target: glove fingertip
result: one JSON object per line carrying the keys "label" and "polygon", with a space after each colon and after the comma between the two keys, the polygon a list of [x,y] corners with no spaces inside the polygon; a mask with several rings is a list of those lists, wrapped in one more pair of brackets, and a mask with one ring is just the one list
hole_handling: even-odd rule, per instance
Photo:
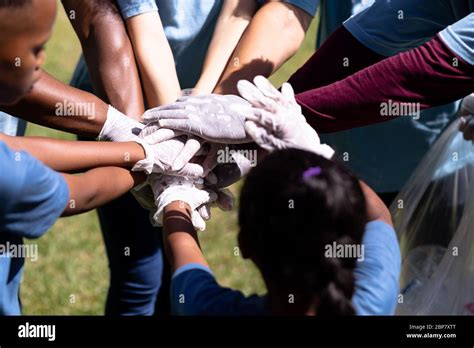
{"label": "glove fingertip", "polygon": [[293,87],[288,83],[286,82],[281,86],[282,94],[288,102],[289,101],[294,101],[295,95]]}
{"label": "glove fingertip", "polygon": [[204,231],[206,227],[206,224],[204,220],[199,214],[198,212],[194,211],[193,210],[192,217],[192,222],[195,228],[201,231]]}
{"label": "glove fingertip", "polygon": [[186,177],[194,179],[198,179],[203,177],[204,175],[204,169],[200,164],[194,163],[188,163],[184,165],[184,166],[179,172],[180,175]]}
{"label": "glove fingertip", "polygon": [[258,127],[255,122],[256,121],[250,120],[245,122],[244,126],[247,132],[247,133],[251,134],[254,130],[258,128]]}

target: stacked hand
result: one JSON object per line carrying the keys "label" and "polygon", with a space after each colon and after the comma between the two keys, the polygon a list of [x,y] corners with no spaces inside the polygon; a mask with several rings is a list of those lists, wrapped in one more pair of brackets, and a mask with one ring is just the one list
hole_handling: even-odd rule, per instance
{"label": "stacked hand", "polygon": [[[98,140],[119,141],[135,141],[142,145],[145,151],[145,158],[135,164],[133,170],[138,171],[143,171],[148,174],[157,173],[167,175],[172,175],[192,178],[197,179],[206,175],[213,169],[212,160],[216,157],[209,155],[203,163],[190,163],[191,159],[197,155],[202,155],[206,153],[206,149],[204,146],[204,141],[192,136],[183,135],[176,138],[167,140],[158,143],[149,143],[144,139],[158,129],[151,127],[145,129],[143,124],[133,119],[126,116],[110,106],[108,112],[106,121],[98,137]],[[150,185],[148,181],[131,191],[139,203],[145,208],[152,211],[156,209],[155,196]],[[208,218],[210,214],[207,210],[201,207],[199,211],[201,212],[204,218]],[[198,225],[202,227],[202,221]]]}
{"label": "stacked hand", "polygon": [[222,95],[210,94],[212,95],[192,96],[182,97],[175,102],[170,104],[149,110],[143,115],[143,122],[148,125],[159,125],[161,129],[147,136],[150,143],[154,143],[166,140],[174,137],[183,133],[191,134],[212,142],[219,143],[230,144],[247,143],[253,141],[247,135],[245,129],[245,123],[246,117],[252,114],[252,107],[248,102],[237,96],[231,95]]}
{"label": "stacked hand", "polygon": [[149,174],[154,173],[158,173],[188,177],[198,178],[204,176],[204,169],[201,164],[193,163],[189,163],[192,158],[199,155],[205,154],[205,149],[203,146],[203,141],[191,136],[187,136],[183,135],[157,144],[149,144],[142,139],[140,142],[145,149],[146,157],[144,160],[137,162],[133,169],[135,171],[143,171]]}
{"label": "stacked hand", "polygon": [[300,107],[295,100],[294,92],[290,84],[286,83],[282,85],[282,92],[279,92],[267,79],[262,76],[257,76],[254,80],[254,84],[244,80],[239,81],[237,87],[241,96],[252,104],[253,108],[253,113],[247,117],[247,121],[245,125],[247,133],[252,137],[255,142],[263,148],[269,151],[288,148],[297,148],[316,153],[327,158],[331,158],[335,151],[327,145],[321,143],[318,135],[314,129],[307,123],[303,115]]}
{"label": "stacked hand", "polygon": [[223,210],[231,210],[233,206],[233,196],[229,191],[219,190],[213,190],[204,187],[202,179],[192,179],[181,177],[157,174],[152,174],[149,178],[149,182],[155,198],[156,210],[153,214],[152,221],[154,225],[161,226],[163,221],[163,210],[169,204],[175,201],[181,201],[187,203],[190,207],[192,211],[192,222],[195,228],[201,230],[205,230],[206,225],[204,221],[210,219],[210,206],[213,202]]}
{"label": "stacked hand", "polygon": [[[254,84],[247,81],[239,81],[238,89],[243,98],[230,95],[225,96],[215,95],[182,97],[174,103],[147,111],[143,116],[143,124],[129,118],[110,107],[106,123],[99,139],[118,141],[137,141],[144,147],[146,155],[145,159],[136,163],[133,170],[146,172],[149,176],[147,183],[133,192],[140,203],[148,209],[157,211],[153,215],[153,222],[161,225],[163,208],[173,201],[185,201],[193,210],[192,219],[196,228],[205,229],[205,220],[210,217],[210,204],[215,203],[222,208],[227,209],[231,208],[232,196],[220,189],[238,180],[251,169],[251,161],[237,151],[232,153],[232,162],[219,163],[219,153],[229,144],[239,144],[254,141],[264,149],[270,151],[287,148],[299,148],[330,158],[334,152],[329,146],[322,144],[316,132],[306,121],[295,99],[294,92],[289,84],[284,84],[280,93],[266,78],[259,76],[254,79]],[[200,161],[196,160],[197,156],[205,156]]]}
{"label": "stacked hand", "polygon": [[[99,140],[120,141],[136,141],[143,146],[146,158],[136,163],[133,170],[142,171],[149,174],[148,181],[131,191],[143,207],[153,212],[152,220],[154,224],[160,224],[163,207],[175,200],[184,201],[193,208],[192,219],[194,226],[201,230],[205,229],[205,220],[210,219],[210,207],[212,202],[225,211],[232,209],[233,197],[228,191],[215,189],[204,189],[203,179],[217,165],[217,153],[224,145],[215,143],[209,144],[204,140],[194,136],[176,132],[174,136],[159,142],[149,136],[163,129],[156,124],[147,127],[110,107],[107,120],[99,136]],[[193,163],[197,156],[204,156],[204,160]],[[217,181],[217,178],[210,176],[211,181]]]}
{"label": "stacked hand", "polygon": [[143,171],[149,174],[153,172],[174,175],[179,175],[193,177],[202,177],[205,173],[202,165],[188,162],[195,156],[204,153],[203,145],[204,141],[192,136],[183,136],[158,143],[149,143],[144,139],[149,133],[140,122],[128,117],[111,107],[109,107],[107,118],[102,130],[99,135],[98,140],[121,141],[134,141],[139,143],[144,147],[146,159],[137,162],[133,169],[135,171]]}

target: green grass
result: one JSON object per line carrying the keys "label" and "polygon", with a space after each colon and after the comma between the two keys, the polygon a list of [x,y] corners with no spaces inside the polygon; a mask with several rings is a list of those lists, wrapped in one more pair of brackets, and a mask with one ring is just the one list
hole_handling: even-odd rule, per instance
{"label": "green grass", "polygon": [[[60,219],[45,236],[32,242],[38,244],[39,257],[35,263],[27,259],[21,290],[24,315],[103,315],[109,277],[106,256],[96,211],[82,215]],[[241,258],[237,245],[237,209],[228,214],[214,209],[206,230],[200,234],[203,249],[206,257],[221,284],[238,289],[247,294],[266,292],[257,270],[252,263]],[[80,54],[80,45],[61,6],[60,6],[54,33],[47,47],[48,57],[44,68],[59,80],[68,83]],[[272,82],[278,86],[288,78],[312,53],[314,48],[316,25],[315,20],[300,51],[271,78]],[[26,135],[38,135],[73,140],[76,136],[35,125],[29,123]],[[241,184],[231,187],[237,199]]]}

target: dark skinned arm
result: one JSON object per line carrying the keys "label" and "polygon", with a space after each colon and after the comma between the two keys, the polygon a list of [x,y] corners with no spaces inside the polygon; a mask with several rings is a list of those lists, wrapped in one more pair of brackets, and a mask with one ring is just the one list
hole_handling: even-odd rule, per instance
{"label": "dark skinned arm", "polygon": [[137,162],[144,159],[145,155],[143,147],[135,142],[105,142],[83,141],[69,141],[43,137],[18,137],[5,135],[0,133],[0,141],[4,142],[12,149],[16,151],[26,151],[56,171],[67,172],[78,172],[97,167],[109,166],[126,167],[130,168]]}
{"label": "dark skinned arm", "polygon": [[143,182],[146,178],[145,174],[140,172],[130,172],[128,169],[116,167],[103,167],[93,169],[81,175],[77,175],[63,174],[69,189],[70,196],[68,204],[64,211],[62,216],[67,216],[80,214],[96,208],[113,200],[119,197],[130,190],[137,185]]}
{"label": "dark skinned arm", "polygon": [[172,268],[172,272],[176,271],[180,267],[190,263],[198,263],[208,267],[208,265],[203,255],[200,247],[197,233],[192,223],[191,216],[191,209],[187,203],[180,201],[174,201],[165,207],[163,221],[163,236],[165,251]]}
{"label": "dark skinned arm", "polygon": [[[108,105],[100,99],[92,94],[80,90],[64,84],[43,71],[40,79],[34,86],[31,92],[16,105],[9,107],[1,107],[0,110],[16,116],[33,123],[83,136],[94,138],[98,136],[107,118]],[[59,107],[66,105],[81,105],[88,105],[87,109],[93,110],[93,114],[83,113],[85,114],[65,116],[58,115]]]}
{"label": "dark skinned arm", "polygon": [[[88,66],[92,84],[96,93],[99,97],[127,115],[138,119],[144,113],[144,103],[140,80],[132,46],[118,8],[113,0],[62,0],[63,5],[82,46],[84,57]],[[71,18],[71,10],[75,17]]]}
{"label": "dark skinned arm", "polygon": [[[95,88],[104,100],[108,101],[121,111],[131,116],[140,116],[143,112],[143,100],[140,84],[131,46],[122,21],[118,13],[113,14],[112,8],[105,6],[111,1],[81,1],[69,0],[64,0],[64,5],[70,17],[70,11],[74,11],[75,19],[71,20],[82,43],[88,63],[98,68],[90,71]],[[94,138],[98,136],[107,118],[108,105],[100,99],[94,95],[69,86],[55,79],[44,71],[39,80],[28,95],[15,105],[10,107],[0,107],[1,110],[33,123],[87,137]],[[83,103],[93,110],[92,114],[76,114],[65,117],[58,113],[58,106],[79,105]],[[87,10],[90,15],[86,20]]]}

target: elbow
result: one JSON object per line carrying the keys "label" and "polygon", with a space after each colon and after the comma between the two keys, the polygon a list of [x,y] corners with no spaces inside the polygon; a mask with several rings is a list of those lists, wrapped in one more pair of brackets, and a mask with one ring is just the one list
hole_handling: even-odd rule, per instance
{"label": "elbow", "polygon": [[108,17],[102,18],[95,19],[91,25],[91,34],[88,40],[92,43],[100,43],[99,49],[104,50],[107,54],[115,57],[119,57],[127,52],[131,51],[131,44],[123,22],[120,17]]}
{"label": "elbow", "polygon": [[83,173],[85,174],[77,175],[63,174],[68,186],[69,192],[69,197],[68,202],[61,216],[65,217],[82,214],[97,207],[95,203],[97,200],[97,192],[99,191],[87,173]]}
{"label": "elbow", "polygon": [[303,42],[308,28],[311,23],[312,17],[302,9],[290,4],[282,2],[269,2],[260,10],[262,15],[266,17],[264,21],[273,22],[276,28],[279,28],[280,37],[284,37],[286,39],[282,42],[286,42],[290,45],[288,48],[291,54],[295,54]]}

